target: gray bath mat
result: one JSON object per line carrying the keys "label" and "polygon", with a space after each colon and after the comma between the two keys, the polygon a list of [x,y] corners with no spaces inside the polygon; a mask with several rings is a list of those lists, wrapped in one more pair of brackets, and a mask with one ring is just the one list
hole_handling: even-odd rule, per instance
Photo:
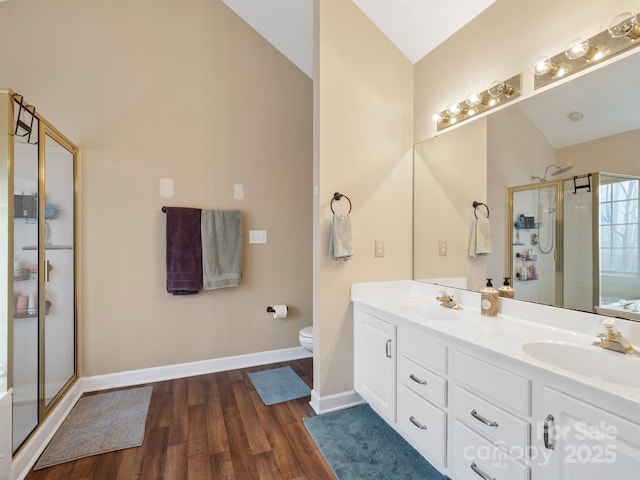
{"label": "gray bath mat", "polygon": [[141,387],[82,397],[75,405],[54,436],[34,468],[36,470],[93,455],[142,445],[146,420],[153,387]]}

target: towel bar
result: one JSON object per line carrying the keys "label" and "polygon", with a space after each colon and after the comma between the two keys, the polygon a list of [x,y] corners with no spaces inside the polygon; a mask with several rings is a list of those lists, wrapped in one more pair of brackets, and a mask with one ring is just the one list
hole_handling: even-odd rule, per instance
{"label": "towel bar", "polygon": [[477,208],[481,206],[483,206],[486,208],[487,214],[486,218],[489,218],[490,214],[489,209],[487,205],[483,203],[475,201],[473,201],[472,205],[474,209],[474,215],[476,219],[478,219],[477,212]]}
{"label": "towel bar", "polygon": [[352,204],[349,198],[345,195],[338,192],[335,192],[331,201],[330,206],[332,213],[336,213],[335,212],[333,208],[333,202],[335,201],[339,201],[343,198],[345,198],[349,203],[349,209],[348,213],[350,214],[352,210]]}

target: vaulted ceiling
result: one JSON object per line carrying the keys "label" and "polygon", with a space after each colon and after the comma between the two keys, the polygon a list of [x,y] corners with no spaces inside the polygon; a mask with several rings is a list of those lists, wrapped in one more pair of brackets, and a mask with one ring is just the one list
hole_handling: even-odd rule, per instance
{"label": "vaulted ceiling", "polygon": [[[364,13],[399,49],[412,63],[416,62],[492,4],[496,0],[352,0]],[[313,79],[313,0],[221,0],[307,75]]]}

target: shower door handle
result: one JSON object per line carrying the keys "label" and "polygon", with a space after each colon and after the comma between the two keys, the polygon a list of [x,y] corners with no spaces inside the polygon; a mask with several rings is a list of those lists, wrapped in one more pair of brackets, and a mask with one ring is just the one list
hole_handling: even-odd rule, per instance
{"label": "shower door handle", "polygon": [[51,271],[53,267],[51,265],[49,260],[46,260],[45,263],[45,269],[44,273],[45,277],[45,282],[49,282],[50,280],[50,271]]}

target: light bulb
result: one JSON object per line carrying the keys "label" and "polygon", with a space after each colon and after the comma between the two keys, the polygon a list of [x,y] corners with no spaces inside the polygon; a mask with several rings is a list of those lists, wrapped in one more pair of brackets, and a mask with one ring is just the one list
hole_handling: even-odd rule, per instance
{"label": "light bulb", "polygon": [[589,41],[581,38],[578,38],[569,43],[565,51],[565,54],[568,59],[573,60],[584,57],[588,54],[591,48]]}
{"label": "light bulb", "polygon": [[499,103],[497,99],[492,97],[489,101],[488,104],[489,107],[493,107]]}
{"label": "light bulb", "polygon": [[550,58],[546,57],[541,57],[536,60],[534,67],[534,75],[543,75],[550,74],[554,67],[554,66]]}
{"label": "light bulb", "polygon": [[488,91],[489,95],[496,98],[502,95],[510,96],[514,94],[516,90],[512,86],[508,85],[504,82],[500,81],[495,81],[489,86]]}
{"label": "light bulb", "polygon": [[616,16],[612,21],[608,30],[609,34],[614,38],[625,37],[632,39],[636,39],[640,38],[640,26],[638,22],[637,16],[630,12],[625,12]]}
{"label": "light bulb", "polygon": [[469,93],[465,101],[470,107],[474,107],[479,105],[482,101],[482,97],[474,92],[470,92],[472,93]]}
{"label": "light bulb", "polygon": [[459,104],[452,104],[448,106],[447,112],[451,115],[458,115],[461,111]]}
{"label": "light bulb", "polygon": [[434,123],[438,123],[442,121],[443,119],[442,115],[439,113],[434,113],[431,118]]}
{"label": "light bulb", "polygon": [[569,43],[565,52],[566,57],[571,60],[574,60],[579,58],[583,58],[590,62],[600,60],[609,54],[610,52],[609,48],[605,46],[599,46],[595,47],[590,45],[589,40],[585,40],[578,38]]}
{"label": "light bulb", "polygon": [[468,116],[472,116],[476,114],[477,112],[478,111],[474,108],[471,108],[466,112]]}

